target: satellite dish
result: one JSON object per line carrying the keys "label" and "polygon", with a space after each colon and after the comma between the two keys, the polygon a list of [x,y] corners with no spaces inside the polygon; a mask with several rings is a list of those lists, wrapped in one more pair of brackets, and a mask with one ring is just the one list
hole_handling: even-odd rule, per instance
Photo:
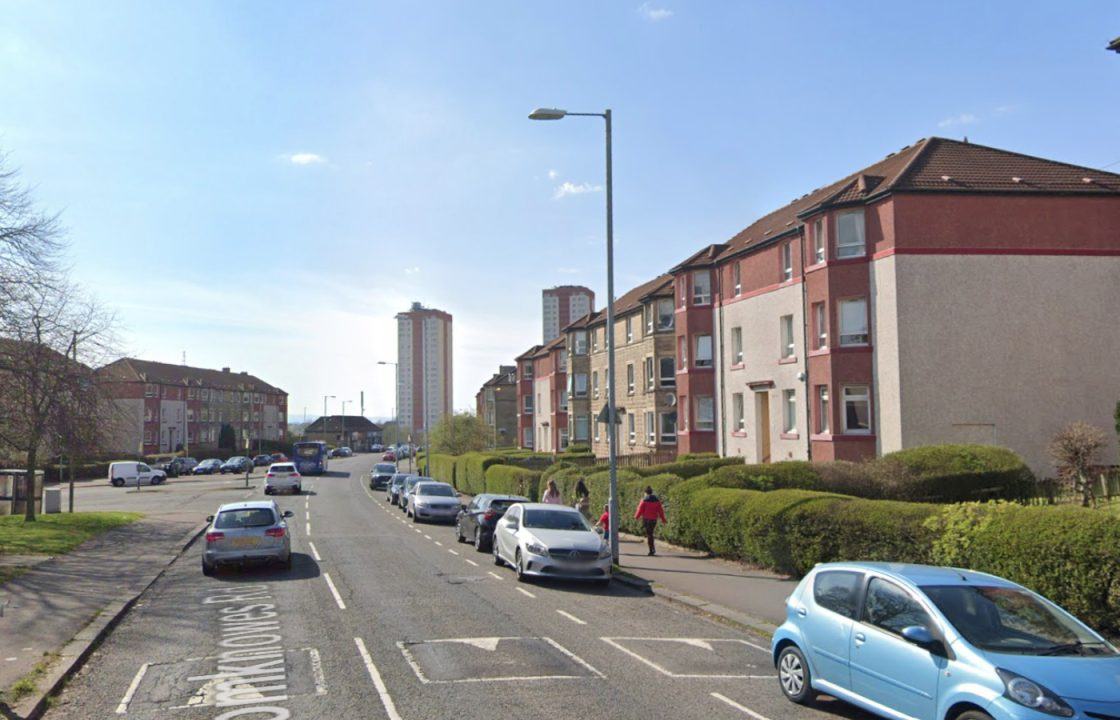
{"label": "satellite dish", "polygon": [[671,393],[667,393],[665,396],[664,401],[665,404],[671,407],[677,405],[677,399],[675,395]]}

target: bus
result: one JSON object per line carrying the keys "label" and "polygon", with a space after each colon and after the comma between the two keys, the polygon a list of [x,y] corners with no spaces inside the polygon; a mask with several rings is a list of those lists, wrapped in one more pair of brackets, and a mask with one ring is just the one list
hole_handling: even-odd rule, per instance
{"label": "bus", "polygon": [[292,459],[298,471],[304,475],[322,475],[328,470],[328,452],[327,443],[320,441],[305,441],[294,443],[292,453]]}

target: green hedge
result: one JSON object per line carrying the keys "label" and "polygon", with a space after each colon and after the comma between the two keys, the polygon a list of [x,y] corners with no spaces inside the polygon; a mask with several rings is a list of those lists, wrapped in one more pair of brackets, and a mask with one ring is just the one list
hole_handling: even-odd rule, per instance
{"label": "green hedge", "polygon": [[433,453],[430,458],[430,475],[437,480],[451,484],[457,487],[456,480],[456,467],[457,457],[452,455],[440,454]]}
{"label": "green hedge", "polygon": [[873,476],[883,488],[886,495],[919,501],[938,502],[957,502],[994,499],[1023,499],[1033,496],[1036,485],[1034,475],[1017,454],[1005,448],[980,445],[935,445],[912,448],[891,453],[868,463]]}
{"label": "green hedge", "polygon": [[535,502],[539,500],[541,495],[540,484],[541,472],[511,465],[496,464],[488,467],[485,474],[485,492],[493,493],[519,495],[526,497]]}
{"label": "green hedge", "polygon": [[486,471],[490,466],[500,464],[502,460],[502,456],[486,453],[473,452],[458,456],[455,465],[455,471],[456,487],[461,491],[473,495],[479,494],[486,491]]}
{"label": "green hedge", "polygon": [[716,468],[726,466],[740,466],[744,464],[741,458],[720,458],[707,458],[684,460],[641,468],[630,468],[632,472],[642,476],[653,476],[667,473],[675,475],[683,479],[687,479],[705,474]]}

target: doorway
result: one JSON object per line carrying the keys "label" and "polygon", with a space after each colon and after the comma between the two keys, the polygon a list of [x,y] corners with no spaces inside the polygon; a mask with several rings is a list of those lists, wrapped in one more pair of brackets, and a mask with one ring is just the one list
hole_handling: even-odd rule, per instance
{"label": "doorway", "polygon": [[756,454],[759,463],[771,463],[771,433],[769,391],[757,391],[755,395],[755,422],[757,443]]}

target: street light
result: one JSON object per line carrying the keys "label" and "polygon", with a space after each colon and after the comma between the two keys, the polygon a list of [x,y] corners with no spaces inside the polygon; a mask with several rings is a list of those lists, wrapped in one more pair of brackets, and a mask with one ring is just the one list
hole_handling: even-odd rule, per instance
{"label": "street light", "polygon": [[[388,361],[377,361],[377,364],[384,366],[393,365],[395,374],[393,400],[393,410],[392,414],[395,433],[395,439],[398,445],[399,443],[400,429],[399,424],[399,420],[397,416],[397,407],[396,402],[399,389],[399,366],[398,362]],[[394,452],[394,463],[399,470],[399,463],[395,458],[398,453]]]}
{"label": "street light", "polygon": [[352,403],[352,400],[344,400],[340,402],[342,407],[341,422],[341,446],[348,446],[345,430],[345,407],[347,403]]}
{"label": "street light", "polygon": [[323,431],[325,434],[327,425],[327,405],[328,399],[335,399],[336,396],[330,395],[324,395],[324,402],[323,421],[324,419]]}
{"label": "street light", "polygon": [[619,538],[620,514],[618,502],[617,465],[617,436],[615,394],[614,290],[613,255],[613,187],[612,164],[612,116],[610,108],[601,113],[570,112],[554,108],[538,108],[529,114],[529,120],[559,120],[569,116],[602,117],[605,123],[606,225],[607,319],[607,346],[608,356],[607,405],[610,493],[610,542],[613,562],[619,563]]}

